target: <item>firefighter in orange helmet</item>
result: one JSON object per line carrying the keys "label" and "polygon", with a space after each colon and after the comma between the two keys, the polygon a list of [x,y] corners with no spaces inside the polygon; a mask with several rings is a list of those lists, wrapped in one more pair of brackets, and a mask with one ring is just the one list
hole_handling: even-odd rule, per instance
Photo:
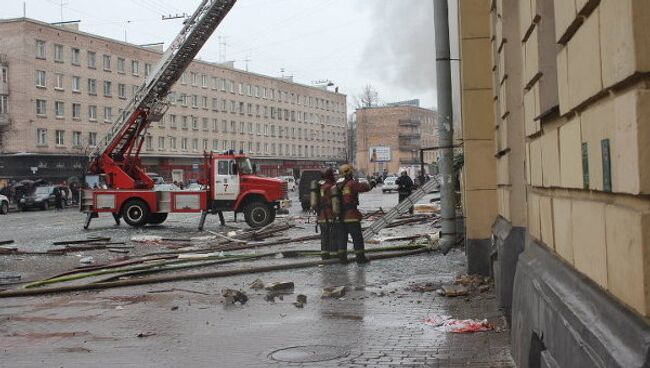
{"label": "firefighter in orange helmet", "polygon": [[354,179],[354,169],[351,165],[347,164],[341,166],[339,170],[340,179],[337,185],[341,201],[341,210],[340,219],[342,223],[341,235],[338,241],[338,256],[342,263],[347,263],[347,244],[348,234],[352,237],[355,256],[355,261],[359,264],[368,263],[368,259],[365,256],[365,246],[361,226],[362,214],[358,211],[359,199],[359,194],[370,191],[375,185],[374,180],[369,184],[365,183],[361,183]]}

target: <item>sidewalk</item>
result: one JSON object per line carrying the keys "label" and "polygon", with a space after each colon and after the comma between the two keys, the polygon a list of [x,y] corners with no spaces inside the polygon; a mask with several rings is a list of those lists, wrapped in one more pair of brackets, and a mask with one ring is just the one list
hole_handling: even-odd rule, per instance
{"label": "sidewalk", "polygon": [[[422,293],[409,289],[413,284],[430,283],[434,286],[451,283],[464,269],[464,255],[458,250],[446,257],[436,254],[374,262],[362,267],[350,264],[192,282],[183,282],[46,297],[0,300],[0,344],[3,350],[3,361],[11,361],[13,367],[44,366],[87,367],[90,361],[96,366],[145,367],[392,367],[513,367],[509,349],[509,333],[491,291],[468,298],[447,298],[430,291]],[[448,314],[455,318],[486,318],[500,328],[495,331],[463,335],[439,332],[423,323],[424,319],[435,314]],[[256,292],[247,286],[258,278],[266,282],[293,281],[296,285],[294,293],[272,302],[266,300],[266,292]],[[220,291],[225,288],[242,289],[250,298],[245,305],[224,305]],[[346,295],[340,299],[320,299],[322,287],[347,285]],[[297,294],[306,294],[308,302],[301,310],[293,305]]]}

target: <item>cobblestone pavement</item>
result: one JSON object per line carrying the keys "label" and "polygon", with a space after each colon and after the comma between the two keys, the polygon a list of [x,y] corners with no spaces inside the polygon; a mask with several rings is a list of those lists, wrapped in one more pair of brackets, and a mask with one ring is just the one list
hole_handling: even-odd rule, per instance
{"label": "cobblestone pavement", "polygon": [[[491,291],[464,298],[439,297],[434,291],[418,292],[409,288],[412,284],[429,283],[436,285],[451,283],[465,268],[463,252],[456,250],[446,257],[435,253],[405,258],[377,261],[365,266],[341,265],[187,282],[182,282],[41,297],[0,299],[0,367],[354,367],[511,367],[509,332]],[[462,335],[439,332],[423,323],[424,319],[435,314],[448,314],[455,318],[485,318],[498,326],[497,331]],[[294,293],[269,301],[266,293],[251,290],[248,285],[259,277],[266,282],[294,281]],[[316,346],[332,347],[341,356],[325,361],[294,363],[272,359],[300,360],[304,355],[291,354],[291,348],[301,346],[310,352]],[[225,288],[242,289],[251,299],[244,305],[224,305],[221,290]],[[320,299],[322,287],[346,285],[346,295],[340,299]],[[24,270],[26,274],[46,273],[70,266],[75,257],[66,257],[67,261],[49,260],[58,265],[42,270]],[[4,257],[0,263],[14,270],[41,263],[24,258],[18,263]],[[293,306],[297,294],[305,294],[309,300],[303,309]],[[423,227],[412,226],[398,229],[399,234],[423,231]],[[299,245],[314,249],[315,242]],[[169,225],[182,230],[181,222]],[[378,194],[376,201],[386,200]]]}

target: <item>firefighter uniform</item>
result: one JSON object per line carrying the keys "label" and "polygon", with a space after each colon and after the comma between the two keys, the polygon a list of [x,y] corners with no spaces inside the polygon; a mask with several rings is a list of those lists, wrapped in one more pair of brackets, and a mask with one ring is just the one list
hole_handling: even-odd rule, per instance
{"label": "firefighter uniform", "polygon": [[359,201],[359,193],[369,192],[372,188],[370,184],[361,183],[353,179],[352,174],[353,169],[348,165],[344,165],[341,170],[341,175],[345,175],[345,180],[340,184],[340,190],[342,209],[341,219],[343,227],[340,238],[338,242],[338,253],[339,259],[343,262],[347,262],[347,246],[348,234],[352,237],[356,263],[368,263],[368,261],[365,256],[364,243],[361,226],[362,215],[358,209]]}
{"label": "firefighter uniform", "polygon": [[336,184],[333,169],[328,169],[323,175],[323,181],[320,182],[320,187],[318,213],[318,221],[321,233],[320,235],[322,258],[327,259],[337,256],[336,242],[334,238],[335,234],[334,227],[335,217],[332,209],[331,192],[332,187]]}

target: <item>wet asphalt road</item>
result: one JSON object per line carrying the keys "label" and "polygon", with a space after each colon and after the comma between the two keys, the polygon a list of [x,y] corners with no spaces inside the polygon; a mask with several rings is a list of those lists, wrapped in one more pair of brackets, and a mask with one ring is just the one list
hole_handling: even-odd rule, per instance
{"label": "wet asphalt road", "polygon": [[[509,350],[508,332],[492,292],[456,299],[441,297],[432,291],[422,293],[409,290],[408,285],[425,282],[440,285],[449,283],[464,270],[464,254],[457,250],[446,256],[431,254],[374,262],[366,266],[334,265],[306,269],[196,281],[171,283],[39,297],[0,299],[0,367],[237,367],[298,366],[317,367],[435,366],[512,367]],[[49,212],[14,213],[0,218],[0,239],[14,239],[21,250],[47,250],[55,240],[83,239],[87,236],[111,236],[113,241],[126,241],[138,234],[183,237],[203,235],[196,231],[198,216],[174,215],[163,226],[141,229],[115,227],[110,216],[94,221],[89,232],[81,231],[83,216],[73,209],[59,213]],[[47,276],[78,266],[81,256],[93,256],[99,262],[120,257],[99,250],[65,256],[0,256],[1,270],[20,273],[25,281]],[[465,335],[441,333],[422,323],[425,318],[437,314],[448,314],[457,318],[487,318],[504,330]],[[271,355],[276,350],[305,345],[324,345],[338,348],[342,356],[324,362],[302,363],[277,362]],[[257,278],[267,281],[293,281],[296,286],[294,292],[272,302],[266,300],[266,292],[253,291],[247,286]],[[383,195],[377,189],[361,198],[366,211],[395,205],[398,195]],[[221,294],[223,288],[242,289],[251,299],[244,305],[226,305]],[[295,203],[290,215],[300,227],[282,235],[291,237],[312,234],[314,225],[305,223]],[[386,230],[385,236],[405,235],[433,231],[428,224]],[[347,285],[345,298],[340,299],[320,299],[322,287]],[[318,249],[318,241],[313,241],[268,249]],[[306,294],[308,301],[302,310],[293,305],[297,294]],[[155,250],[158,246],[136,245],[133,254],[140,254]],[[219,230],[217,217],[208,219],[208,228]],[[245,229],[245,223],[229,224]]]}

